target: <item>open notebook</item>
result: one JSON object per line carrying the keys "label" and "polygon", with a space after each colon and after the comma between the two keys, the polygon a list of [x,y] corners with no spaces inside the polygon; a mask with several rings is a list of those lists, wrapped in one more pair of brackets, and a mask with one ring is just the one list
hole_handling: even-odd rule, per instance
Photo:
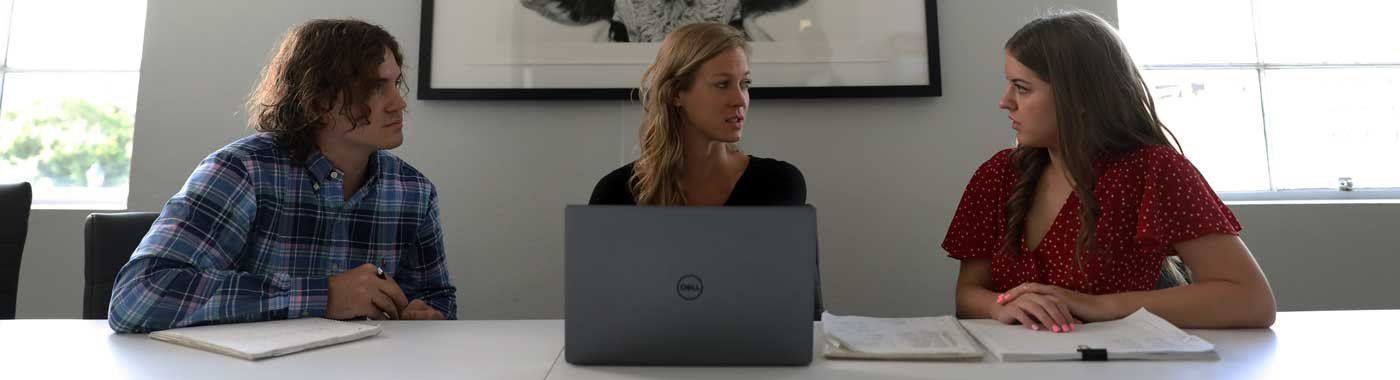
{"label": "open notebook", "polygon": [[1069,333],[1055,333],[1043,330],[1035,331],[1019,325],[1007,325],[991,319],[965,320],[961,323],[982,345],[1003,361],[1105,360],[1209,360],[1218,359],[1213,345],[1209,342],[1185,332],[1145,309],[1140,309],[1128,317],[1118,320],[1084,324]]}
{"label": "open notebook", "polygon": [[253,360],[284,355],[297,352],[361,339],[378,334],[381,328],[376,325],[361,324],[321,318],[303,318],[288,320],[203,326],[172,329],[150,333],[149,338],[168,342],[249,360]]}
{"label": "open notebook", "polygon": [[908,318],[881,318],[854,316],[838,316],[825,312],[822,316],[822,326],[827,340],[822,353],[827,358],[912,360],[971,360],[983,358],[984,353],[953,316]]}

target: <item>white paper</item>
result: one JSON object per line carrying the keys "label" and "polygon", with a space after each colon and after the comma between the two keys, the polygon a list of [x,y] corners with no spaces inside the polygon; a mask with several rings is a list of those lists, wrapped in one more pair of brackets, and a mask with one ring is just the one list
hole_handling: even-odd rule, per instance
{"label": "white paper", "polygon": [[1019,325],[1007,325],[994,320],[984,319],[962,321],[962,325],[986,348],[1003,361],[1079,360],[1083,355],[1077,350],[1081,347],[1107,350],[1109,359],[1186,360],[1215,358],[1214,345],[1200,338],[1189,334],[1143,308],[1123,319],[1079,325],[1074,331],[1067,333],[1056,333],[1046,330],[1034,331]]}
{"label": "white paper", "polygon": [[827,357],[876,358],[921,358],[932,359],[981,358],[982,351],[953,316],[908,318],[879,318],[855,316],[840,316],[824,313],[822,317],[822,325],[828,341]]}
{"label": "white paper", "polygon": [[375,335],[380,332],[380,326],[339,321],[321,318],[303,318],[289,320],[187,327],[149,333],[149,338],[250,360],[284,355],[309,349],[352,341]]}

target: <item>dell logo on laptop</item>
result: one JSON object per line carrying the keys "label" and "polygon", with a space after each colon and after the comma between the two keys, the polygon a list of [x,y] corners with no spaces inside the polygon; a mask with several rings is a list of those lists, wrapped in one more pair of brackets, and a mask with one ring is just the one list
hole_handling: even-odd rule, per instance
{"label": "dell logo on laptop", "polygon": [[703,282],[701,280],[698,276],[691,274],[687,274],[679,279],[676,285],[677,294],[682,298],[688,301],[697,299],[703,294],[704,288]]}

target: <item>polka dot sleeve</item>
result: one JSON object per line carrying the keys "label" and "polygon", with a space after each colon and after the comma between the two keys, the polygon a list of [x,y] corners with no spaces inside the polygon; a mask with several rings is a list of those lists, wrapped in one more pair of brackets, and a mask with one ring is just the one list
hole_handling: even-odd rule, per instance
{"label": "polka dot sleeve", "polygon": [[1136,235],[1139,245],[1147,252],[1153,252],[1165,246],[1191,240],[1211,234],[1238,235],[1242,228],[1230,209],[1224,204],[1194,166],[1184,157],[1169,147],[1153,147],[1148,153],[1148,166],[1145,178]]}
{"label": "polka dot sleeve", "polygon": [[1000,250],[1004,240],[1006,231],[1006,203],[1015,180],[1015,175],[1011,168],[1009,159],[1011,150],[1007,149],[1000,152],[981,165],[967,185],[942,245],[943,249],[952,257],[956,259],[989,258]]}

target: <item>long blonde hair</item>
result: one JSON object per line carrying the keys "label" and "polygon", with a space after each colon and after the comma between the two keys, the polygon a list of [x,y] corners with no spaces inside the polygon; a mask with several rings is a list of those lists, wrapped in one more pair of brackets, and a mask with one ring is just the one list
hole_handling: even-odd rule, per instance
{"label": "long blonde hair", "polygon": [[689,89],[694,81],[694,76],[701,66],[717,55],[734,48],[741,48],[748,54],[750,48],[742,32],[727,25],[716,23],[694,23],[676,29],[669,33],[660,46],[654,63],[645,71],[639,91],[644,113],[639,135],[640,157],[634,164],[633,173],[629,183],[637,205],[684,205],[687,201],[679,180],[684,156],[681,129],[685,121],[685,114],[675,103],[680,93]]}

